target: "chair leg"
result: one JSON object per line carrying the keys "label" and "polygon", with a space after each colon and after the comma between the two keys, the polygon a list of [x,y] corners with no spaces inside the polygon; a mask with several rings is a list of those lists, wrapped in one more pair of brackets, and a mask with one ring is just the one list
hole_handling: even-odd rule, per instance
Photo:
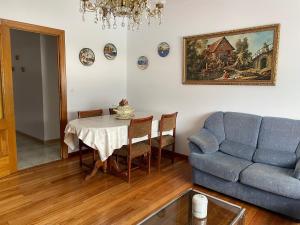
{"label": "chair leg", "polygon": [[107,159],[109,161],[108,165],[109,163],[109,168],[108,169],[111,174],[112,170],[112,165],[111,161],[113,160],[113,155],[111,156]]}
{"label": "chair leg", "polygon": [[129,156],[127,159],[128,166],[127,179],[128,183],[130,183],[131,179],[131,159]]}
{"label": "chair leg", "polygon": [[175,142],[172,146],[172,164],[174,164],[175,158]]}
{"label": "chair leg", "polygon": [[96,159],[96,150],[93,150],[93,163],[95,163]]}
{"label": "chair leg", "polygon": [[150,152],[146,155],[148,155],[148,169],[147,174],[149,175],[151,171],[151,152]]}
{"label": "chair leg", "polygon": [[80,163],[80,167],[82,167],[82,147],[83,146],[79,145],[79,153]]}
{"label": "chair leg", "polygon": [[158,148],[158,155],[157,166],[159,172],[160,170],[161,159],[162,149],[160,148]]}

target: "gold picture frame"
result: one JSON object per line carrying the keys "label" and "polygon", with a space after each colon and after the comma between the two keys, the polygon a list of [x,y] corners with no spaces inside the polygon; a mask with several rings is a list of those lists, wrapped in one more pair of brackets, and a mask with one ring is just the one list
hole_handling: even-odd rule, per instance
{"label": "gold picture frame", "polygon": [[188,36],[183,38],[183,69],[182,84],[222,85],[276,85],[277,62],[279,42],[280,24],[273,24],[271,25],[261,26],[243,29],[238,29],[224,32],[220,32],[200,35]]}

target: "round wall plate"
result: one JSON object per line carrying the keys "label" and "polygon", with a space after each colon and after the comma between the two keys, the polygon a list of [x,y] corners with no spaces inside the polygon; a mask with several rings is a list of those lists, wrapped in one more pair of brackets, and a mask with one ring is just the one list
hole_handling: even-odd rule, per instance
{"label": "round wall plate", "polygon": [[103,52],[104,52],[104,56],[109,60],[112,60],[116,58],[117,54],[117,49],[115,45],[111,43],[109,43],[105,45]]}
{"label": "round wall plate", "polygon": [[80,52],[79,55],[79,59],[81,63],[85,66],[91,66],[95,61],[95,55],[93,51],[91,49],[87,48],[83,48]]}
{"label": "round wall plate", "polygon": [[137,64],[138,68],[140,68],[142,70],[148,69],[147,68],[149,64],[149,61],[147,57],[145,56],[140,56],[138,59]]}
{"label": "round wall plate", "polygon": [[164,57],[168,56],[169,52],[170,52],[170,48],[169,44],[165,42],[161,42],[158,46],[158,49],[157,49],[159,56]]}

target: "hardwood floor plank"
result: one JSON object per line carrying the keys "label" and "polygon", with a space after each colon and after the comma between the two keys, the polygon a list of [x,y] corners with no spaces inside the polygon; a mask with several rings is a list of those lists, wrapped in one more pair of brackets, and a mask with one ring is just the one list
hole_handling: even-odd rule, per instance
{"label": "hardwood floor plank", "polygon": [[84,180],[87,171],[80,168],[77,157],[73,157],[67,160],[55,162],[18,172],[0,180],[0,224],[20,225],[29,224],[58,224],[62,225],[83,224],[116,224],[121,225],[130,224],[134,224],[162,206],[181,193],[191,187],[236,204],[241,205],[247,209],[246,218],[246,225],[282,225],[299,225],[298,223],[281,216],[251,205],[198,186],[193,186],[191,182],[191,169],[187,161],[177,159],[174,165],[170,165],[170,159],[163,160],[162,168],[160,174],[156,169],[154,164],[150,175],[146,176],[145,171],[139,170],[135,170],[132,174],[132,183],[129,184],[120,178],[108,174],[98,173],[94,178],[89,181]]}

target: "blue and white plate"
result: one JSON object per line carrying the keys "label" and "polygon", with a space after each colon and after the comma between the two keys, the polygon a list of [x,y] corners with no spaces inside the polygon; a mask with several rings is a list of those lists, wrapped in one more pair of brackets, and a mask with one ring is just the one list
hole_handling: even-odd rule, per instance
{"label": "blue and white plate", "polygon": [[138,59],[137,64],[138,68],[140,68],[142,70],[148,69],[147,68],[149,64],[149,61],[147,57],[145,56],[140,56]]}
{"label": "blue and white plate", "polygon": [[168,43],[164,42],[163,42],[159,44],[158,47],[158,52],[159,56],[164,57],[168,56],[168,55],[170,51],[170,47]]}

